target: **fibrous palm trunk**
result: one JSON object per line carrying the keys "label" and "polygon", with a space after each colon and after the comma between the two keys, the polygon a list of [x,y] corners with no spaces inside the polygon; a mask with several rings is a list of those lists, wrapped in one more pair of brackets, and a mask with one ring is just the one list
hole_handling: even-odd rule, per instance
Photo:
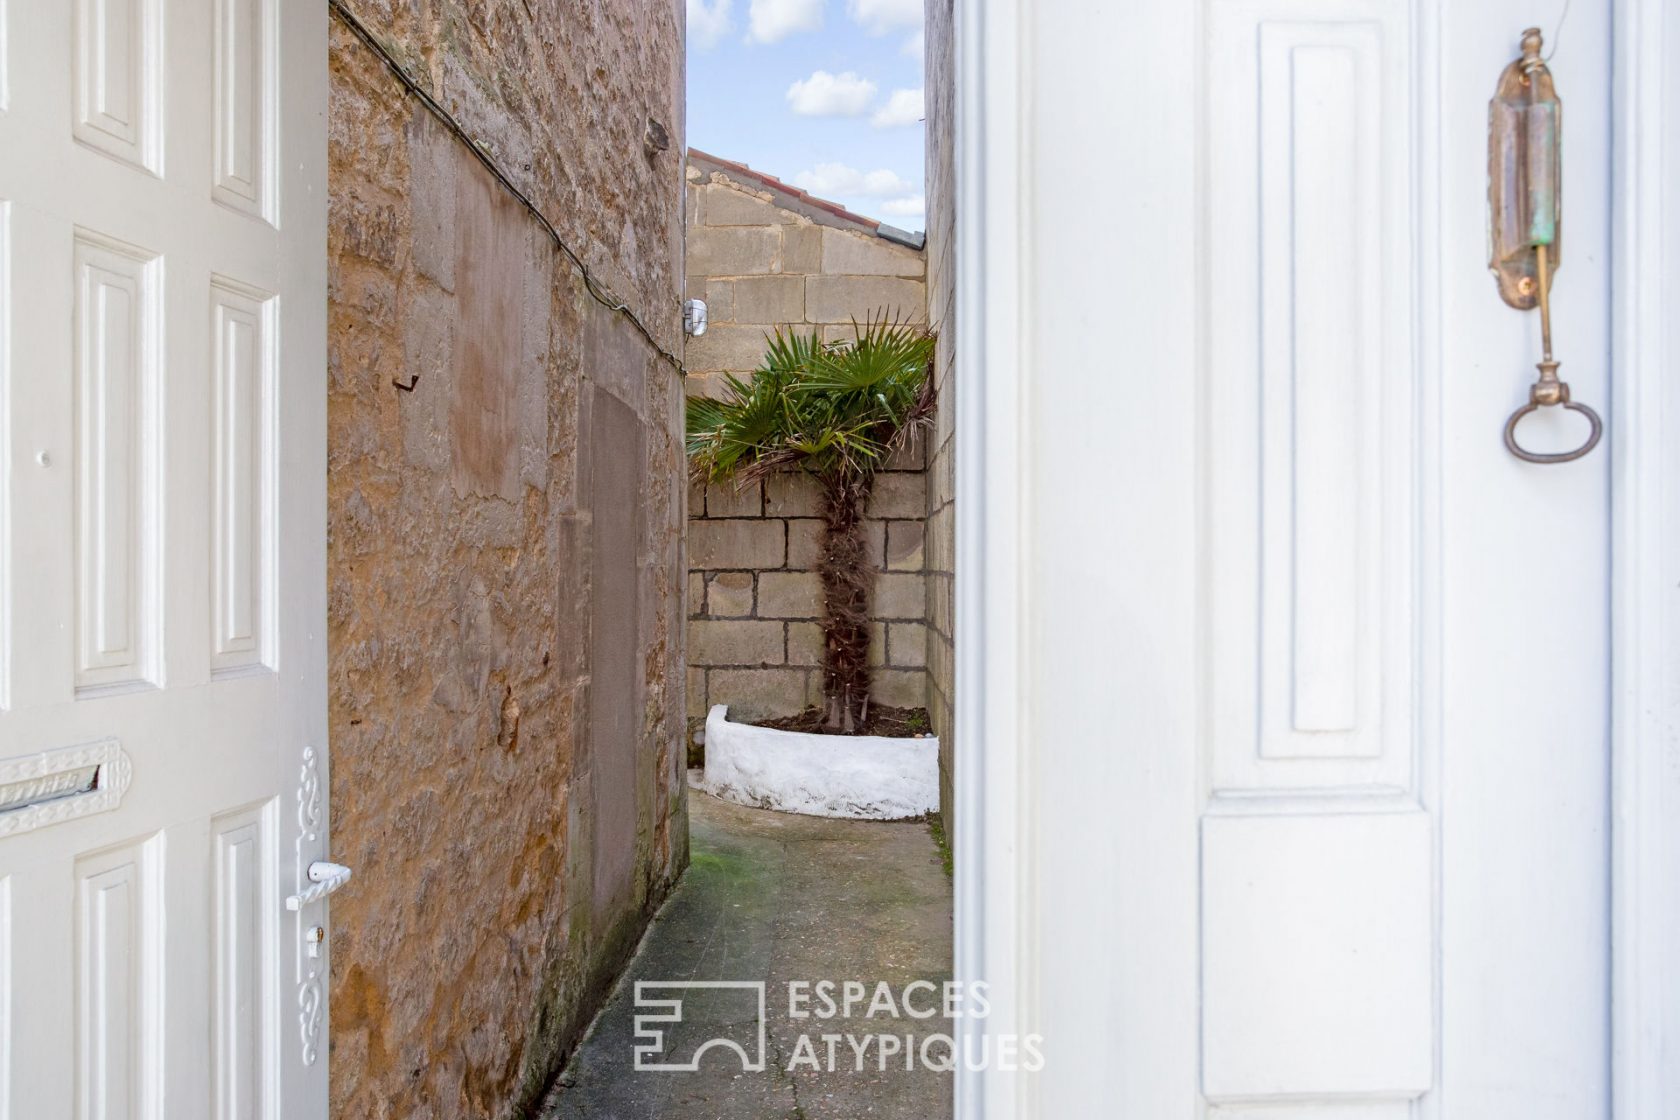
{"label": "fibrous palm trunk", "polygon": [[862,517],[874,479],[866,477],[823,477],[823,541],[819,573],[824,595],[824,654],[823,667],[827,727],[848,734],[860,728],[867,715],[869,695],[869,620],[871,591],[876,572],[867,554]]}

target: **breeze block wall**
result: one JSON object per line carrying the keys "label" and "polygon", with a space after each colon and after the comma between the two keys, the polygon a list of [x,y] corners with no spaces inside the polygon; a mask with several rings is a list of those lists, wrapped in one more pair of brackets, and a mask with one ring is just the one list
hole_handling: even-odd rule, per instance
{"label": "breeze block wall", "polygon": [[[819,330],[827,341],[852,337],[852,322],[885,312],[925,322],[925,264],[919,238],[860,216],[739,164],[690,150],[687,175],[688,295],[707,300],[711,323],[706,335],[687,340],[688,394],[718,394],[725,371],[745,376],[759,364],[769,334],[779,327]],[[816,570],[821,528],[818,488],[810,477],[794,470],[738,490],[729,484],[692,488],[689,494],[688,715],[700,721],[713,704],[727,704],[735,718],[752,719],[791,715],[821,702],[821,586]],[[870,556],[878,568],[873,613],[872,698],[894,707],[922,707],[927,702],[924,526],[928,504],[924,439],[906,447],[879,476],[866,513]]]}
{"label": "breeze block wall", "polygon": [[[502,1120],[534,1113],[688,856],[683,764],[683,390],[675,361],[681,351],[683,10],[680,0],[530,6],[520,0],[349,0],[333,15],[330,47],[329,606],[332,853],[357,871],[331,908],[331,1108],[343,1120]],[[398,81],[375,45],[436,100],[653,337],[588,295],[579,271],[528,207]]]}
{"label": "breeze block wall", "polygon": [[957,731],[954,725],[955,661],[954,586],[955,551],[954,423],[957,386],[955,376],[955,280],[954,53],[953,0],[925,0],[927,246],[929,320],[939,336],[935,367],[938,407],[929,452],[926,543],[928,703],[931,725],[940,742],[941,802],[947,837],[956,835],[950,815]]}

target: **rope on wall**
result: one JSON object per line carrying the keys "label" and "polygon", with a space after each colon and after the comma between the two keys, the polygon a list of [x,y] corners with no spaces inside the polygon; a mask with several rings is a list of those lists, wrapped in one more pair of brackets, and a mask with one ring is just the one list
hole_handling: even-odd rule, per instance
{"label": "rope on wall", "polygon": [[629,305],[616,297],[598,282],[580,255],[569,246],[556,228],[529,197],[521,190],[459,122],[399,61],[342,0],[328,0],[330,10],[387,68],[410,95],[419,101],[477,160],[541,227],[559,251],[568,259],[584,281],[585,289],[594,300],[611,311],[623,316],[659,355],[681,375],[686,375],[681,359],[663,347]]}

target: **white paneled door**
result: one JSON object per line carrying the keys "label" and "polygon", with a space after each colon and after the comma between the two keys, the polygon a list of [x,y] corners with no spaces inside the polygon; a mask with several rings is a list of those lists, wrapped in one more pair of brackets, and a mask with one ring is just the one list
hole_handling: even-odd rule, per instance
{"label": "white paneled door", "polygon": [[[1601,1120],[1666,1115],[1611,1096],[1617,1057],[1653,1047],[1644,1029],[1613,1035],[1613,1015],[1652,990],[1673,942],[1613,952],[1613,898],[1624,915],[1656,914],[1660,897],[1617,875],[1612,767],[1612,509],[1627,485],[1613,398],[1631,374],[1612,324],[1647,334],[1675,310],[1615,287],[1614,200],[1638,197],[1613,174],[1630,114],[1660,117],[1661,95],[1614,96],[1613,51],[1659,33],[1663,4],[1573,0],[1530,0],[1162,0],[1114,5],[999,1],[970,9],[964,34],[961,361],[969,363],[960,496],[965,657],[959,763],[959,974],[1004,981],[996,1003],[1012,1028],[1043,1033],[1046,1071],[1034,1079],[965,1078],[961,1098],[995,1116],[1234,1120]],[[1540,27],[1562,105],[1562,261],[1549,292],[1555,353],[1575,398],[1612,420],[1602,444],[1578,461],[1540,466],[1511,454],[1502,428],[1528,396],[1543,349],[1540,312],[1509,307],[1489,271],[1489,101],[1529,27]],[[1584,417],[1549,407],[1523,421],[1523,444],[1560,452],[1588,436]],[[1544,122],[1532,121],[1518,152],[1540,175]],[[1655,689],[1627,701],[1641,717],[1671,703]],[[1622,243],[1635,248],[1659,232],[1647,222]]]}
{"label": "white paneled door", "polygon": [[326,5],[285,0],[0,0],[0,979],[0,1118],[7,1120],[307,1120],[325,1115],[325,947],[310,932],[326,925],[324,899],[286,908],[325,853],[325,443]]}

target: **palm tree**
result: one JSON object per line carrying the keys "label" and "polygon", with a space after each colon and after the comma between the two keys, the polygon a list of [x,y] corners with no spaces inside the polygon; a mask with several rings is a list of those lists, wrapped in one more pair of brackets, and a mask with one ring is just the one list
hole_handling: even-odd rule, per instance
{"label": "palm tree", "polygon": [[824,686],[827,728],[847,734],[860,728],[867,717],[869,696],[868,623],[875,570],[865,552],[863,519],[876,474],[898,448],[931,422],[934,394],[929,372],[935,339],[926,329],[884,317],[853,325],[853,339],[824,345],[816,334],[777,330],[758,369],[746,380],[727,374],[723,399],[693,398],[687,404],[687,449],[695,477],[700,481],[751,483],[779,470],[803,470],[818,480],[823,508],[822,551],[819,573],[824,595]]}

